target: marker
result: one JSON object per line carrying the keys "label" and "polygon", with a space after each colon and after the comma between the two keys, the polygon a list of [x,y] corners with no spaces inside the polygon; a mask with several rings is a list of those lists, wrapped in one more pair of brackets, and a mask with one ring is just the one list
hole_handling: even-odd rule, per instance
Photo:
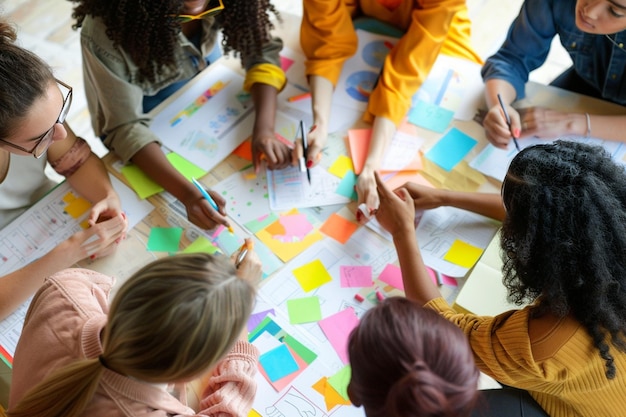
{"label": "marker", "polygon": [[295,95],[287,99],[288,102],[295,102],[303,100],[311,97],[311,93],[310,92],[306,92],[304,93]]}
{"label": "marker", "polygon": [[310,171],[306,162],[308,154],[308,143],[307,136],[304,124],[304,123],[301,119],[300,124],[300,130],[302,135],[303,151],[303,157],[301,161],[301,172],[302,170],[303,162],[309,184],[311,184],[311,180]]}
{"label": "marker", "polygon": [[438,285],[441,286],[443,285],[443,280],[441,275],[438,271],[434,270],[433,270],[435,274],[436,280]]}
{"label": "marker", "polygon": [[[215,211],[219,212],[219,209],[216,203],[210,195],[200,183],[194,178],[192,178],[192,183],[196,186],[203,196],[209,203]],[[234,230],[231,225],[230,226],[229,224],[228,229],[231,234],[234,234]]]}
{"label": "marker", "polygon": [[248,252],[247,244],[245,242],[240,249],[240,251],[236,259],[235,264],[236,269],[238,269],[241,264],[244,260]]}
{"label": "marker", "polygon": [[354,296],[355,300],[356,300],[360,303],[364,301],[364,298],[361,294],[357,293]]}
{"label": "marker", "polygon": [[385,297],[379,289],[376,289],[375,293],[378,301],[381,302],[385,299]]}
{"label": "marker", "polygon": [[[499,103],[504,114],[507,125],[508,125],[509,131],[511,130],[511,120],[509,115],[503,102],[500,94],[498,92],[497,96]],[[512,138],[515,146],[519,153],[520,149],[519,145],[515,136],[511,135]]]}

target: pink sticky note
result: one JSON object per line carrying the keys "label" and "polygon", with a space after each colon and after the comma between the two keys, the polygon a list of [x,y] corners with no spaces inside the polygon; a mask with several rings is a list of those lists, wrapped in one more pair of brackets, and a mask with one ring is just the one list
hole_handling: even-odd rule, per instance
{"label": "pink sticky note", "polygon": [[401,269],[397,266],[390,264],[388,264],[381,273],[378,279],[383,282],[387,283],[393,287],[404,291],[403,281],[402,278]]}
{"label": "pink sticky note", "polygon": [[340,266],[340,279],[341,287],[369,287],[373,285],[372,276],[372,270],[371,266]]}
{"label": "pink sticky note", "polygon": [[358,324],[359,320],[351,306],[318,322],[322,330],[344,364],[348,364],[348,357],[347,348],[348,338],[351,332]]}

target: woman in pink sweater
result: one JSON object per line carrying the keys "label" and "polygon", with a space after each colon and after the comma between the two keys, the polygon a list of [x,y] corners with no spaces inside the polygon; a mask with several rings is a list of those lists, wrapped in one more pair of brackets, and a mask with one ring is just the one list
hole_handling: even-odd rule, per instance
{"label": "woman in pink sweater", "polygon": [[[157,260],[137,272],[122,285],[109,307],[107,297],[114,279],[93,271],[82,269],[67,269],[47,279],[33,299],[15,355],[8,416],[191,416],[247,416],[256,390],[255,379],[258,350],[245,340],[244,326],[254,304],[255,288],[252,282],[260,279],[260,262],[254,252],[250,252],[237,270],[225,257],[202,254],[184,254]],[[204,375],[211,372],[197,412],[187,406],[185,383]]]}

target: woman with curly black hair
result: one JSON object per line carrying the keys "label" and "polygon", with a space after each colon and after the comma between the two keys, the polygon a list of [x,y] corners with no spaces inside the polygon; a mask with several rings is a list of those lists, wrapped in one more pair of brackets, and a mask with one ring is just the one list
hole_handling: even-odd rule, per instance
{"label": "woman with curly black hair", "polygon": [[[400,261],[407,296],[439,312],[462,329],[469,338],[479,369],[504,384],[528,391],[547,413],[552,417],[571,416],[602,417],[623,415],[623,400],[626,396],[626,176],[623,166],[614,163],[604,149],[576,142],[557,141],[524,149],[512,161],[502,187],[502,196],[433,190],[410,183],[392,193],[378,180],[381,207],[376,217],[393,236]],[[458,313],[447,304],[428,277],[417,245],[413,223],[415,208],[431,208],[439,206],[455,206],[503,220],[501,235],[504,282],[512,301],[530,303],[524,309],[508,311],[493,318]]]}
{"label": "woman with curly black hair", "polygon": [[291,150],[276,138],[274,132],[277,93],[287,81],[280,65],[281,40],[271,36],[270,14],[279,15],[269,0],[68,0],[76,3],[73,14],[76,21],[74,28],[81,28],[81,44],[86,95],[95,133],[103,139],[106,146],[117,153],[124,162],[131,161],[184,204],[190,221],[202,228],[212,228],[217,224],[229,225],[224,212],[225,201],[217,194],[211,193],[220,208],[215,211],[195,187],[170,164],[161,150],[158,137],[149,129],[150,118],[145,114],[219,57],[218,34],[223,33],[221,44],[224,53],[234,52],[239,57],[246,70],[244,89],[250,91],[255,107],[256,115],[252,138],[255,164],[265,155],[269,168],[281,168],[291,163]]}

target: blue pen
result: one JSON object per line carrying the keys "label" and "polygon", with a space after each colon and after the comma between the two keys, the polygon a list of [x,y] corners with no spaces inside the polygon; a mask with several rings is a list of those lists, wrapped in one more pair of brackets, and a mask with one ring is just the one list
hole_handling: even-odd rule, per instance
{"label": "blue pen", "polygon": [[[210,195],[202,185],[194,178],[192,178],[192,183],[196,186],[203,196],[209,203],[215,211],[219,212],[219,209],[216,203]],[[234,231],[231,225],[230,226],[229,224],[228,229],[230,233],[234,233]]]}

